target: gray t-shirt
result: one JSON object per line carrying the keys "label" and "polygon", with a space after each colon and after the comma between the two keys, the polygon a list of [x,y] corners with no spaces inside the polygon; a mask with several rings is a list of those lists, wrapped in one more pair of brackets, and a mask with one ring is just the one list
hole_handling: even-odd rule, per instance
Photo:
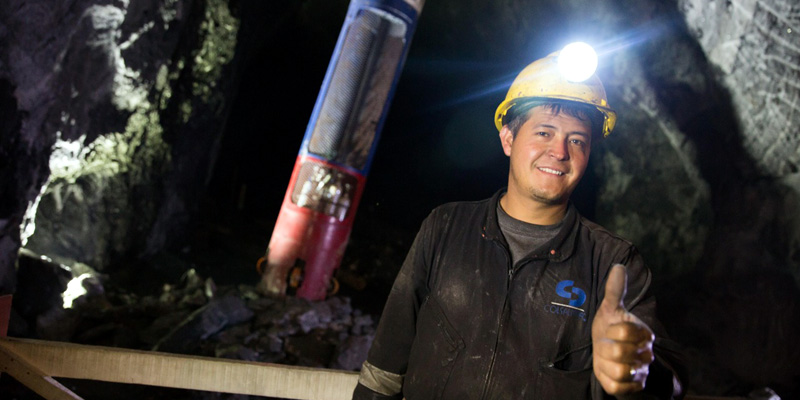
{"label": "gray t-shirt", "polygon": [[505,212],[498,200],[497,213],[499,226],[509,246],[512,258],[512,266],[516,265],[518,261],[556,236],[563,224],[563,220],[553,225],[537,225],[518,220],[512,217]]}

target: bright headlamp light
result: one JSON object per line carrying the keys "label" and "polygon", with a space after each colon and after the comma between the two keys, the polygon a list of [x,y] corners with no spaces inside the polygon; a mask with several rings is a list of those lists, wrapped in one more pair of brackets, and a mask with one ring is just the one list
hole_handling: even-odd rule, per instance
{"label": "bright headlamp light", "polygon": [[584,81],[593,75],[597,67],[598,61],[597,55],[593,48],[587,44],[582,42],[574,42],[564,47],[560,52],[558,56],[557,62],[560,73],[569,81],[574,82],[580,82]]}

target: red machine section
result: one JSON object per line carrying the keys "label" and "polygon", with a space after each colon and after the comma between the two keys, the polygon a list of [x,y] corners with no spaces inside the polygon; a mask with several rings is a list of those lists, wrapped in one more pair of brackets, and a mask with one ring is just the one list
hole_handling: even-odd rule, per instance
{"label": "red machine section", "polygon": [[301,155],[297,159],[269,245],[266,256],[267,267],[262,281],[263,289],[272,293],[282,293],[296,289],[297,296],[311,300],[323,300],[329,289],[332,275],[339,266],[347,244],[357,208],[365,183],[365,177],[355,172],[307,155]]}

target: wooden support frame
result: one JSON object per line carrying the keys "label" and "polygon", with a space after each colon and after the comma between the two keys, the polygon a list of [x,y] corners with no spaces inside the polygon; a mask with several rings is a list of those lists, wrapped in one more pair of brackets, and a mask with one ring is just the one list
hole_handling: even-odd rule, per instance
{"label": "wooden support frame", "polygon": [[[72,400],[81,398],[51,378],[56,377],[157,386],[184,389],[254,395],[292,399],[325,400],[350,400],[359,375],[355,372],[321,369],[163,353],[14,338],[0,338],[0,371],[9,373],[22,383],[49,400]],[[746,400],[742,398],[730,397],[686,396],[685,400]]]}
{"label": "wooden support frame", "polygon": [[9,373],[21,382],[47,399],[81,399],[61,386],[64,391],[56,391],[59,385],[52,377],[82,379],[186,389],[254,395],[292,399],[326,400],[351,399],[359,375],[354,372],[311,368],[143,351],[14,338],[0,338],[0,370]]}
{"label": "wooden support frame", "polygon": [[10,352],[4,347],[0,347],[0,371],[8,373],[17,380],[41,396],[47,399],[60,400],[73,400],[81,398],[46,374],[22,358],[17,354]]}
{"label": "wooden support frame", "polygon": [[[310,368],[143,351],[4,337],[9,320],[11,301],[11,296],[0,296],[0,372],[7,372],[20,382],[48,400],[80,400],[80,397],[53,379],[55,377],[92,380],[185,389],[297,399],[320,400],[350,400],[359,376],[356,372]],[[746,400],[742,398],[725,397],[686,396],[684,400]]]}

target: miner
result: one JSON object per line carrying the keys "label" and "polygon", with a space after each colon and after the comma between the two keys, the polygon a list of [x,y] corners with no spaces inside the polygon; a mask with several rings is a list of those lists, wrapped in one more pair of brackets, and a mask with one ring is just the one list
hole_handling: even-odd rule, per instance
{"label": "miner", "polygon": [[681,395],[677,353],[656,318],[656,302],[651,290],[652,276],[633,244],[581,216],[569,198],[586,170],[593,144],[612,133],[617,116],[609,106],[604,87],[592,70],[583,79],[565,76],[559,66],[559,58],[563,67],[566,48],[528,65],[517,77],[494,115],[500,142],[509,164],[508,185],[488,200],[445,204],[433,210],[423,223],[392,288],[368,356],[362,368],[353,399],[544,399],[673,398]]}

